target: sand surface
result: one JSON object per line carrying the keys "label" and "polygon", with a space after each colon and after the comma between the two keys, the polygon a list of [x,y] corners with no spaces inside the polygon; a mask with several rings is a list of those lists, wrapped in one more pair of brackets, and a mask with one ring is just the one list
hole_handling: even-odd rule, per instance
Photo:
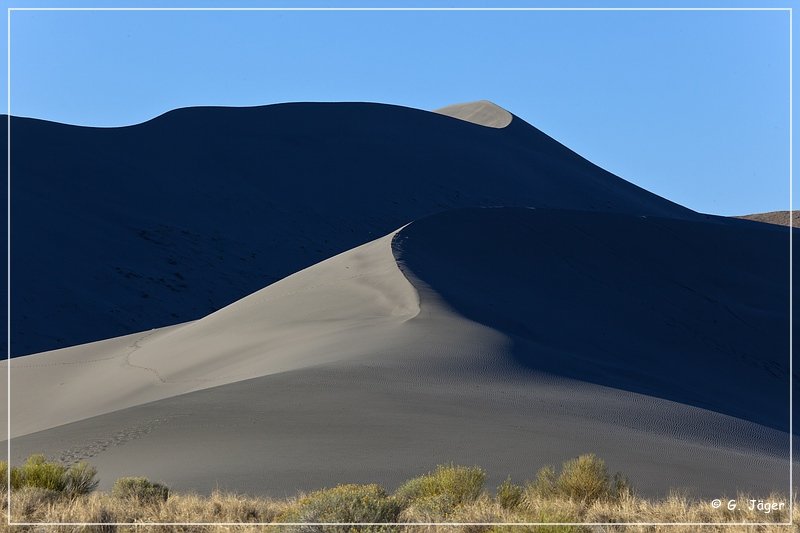
{"label": "sand surface", "polygon": [[[358,364],[339,363],[269,376],[177,396],[14,439],[11,454],[16,462],[35,449],[65,460],[87,459],[99,468],[102,488],[108,488],[119,475],[144,475],[179,489],[210,493],[215,487],[277,496],[349,482],[380,482],[388,488],[443,463],[478,464],[489,470],[489,486],[493,488],[509,475],[519,481],[532,478],[545,463],[556,464],[582,453],[593,452],[606,459],[610,468],[624,471],[643,494],[662,497],[669,488],[684,487],[694,494],[711,498],[744,490],[762,495],[788,487],[788,459],[781,456],[782,434],[707,411],[648,397],[570,381],[555,381],[544,376],[522,375],[516,380],[487,373],[444,375],[420,365],[390,363],[380,359]],[[469,343],[470,336],[460,345],[432,343],[426,354],[454,366],[454,350],[473,358],[487,345]],[[403,350],[386,350],[380,356],[402,355]]]}

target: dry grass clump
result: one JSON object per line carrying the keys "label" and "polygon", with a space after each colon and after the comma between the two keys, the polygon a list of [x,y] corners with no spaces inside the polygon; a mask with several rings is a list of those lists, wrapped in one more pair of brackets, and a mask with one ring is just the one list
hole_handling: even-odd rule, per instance
{"label": "dry grass clump", "polygon": [[424,522],[447,521],[450,514],[459,507],[475,501],[482,493],[486,475],[485,471],[478,467],[469,467],[450,465],[440,465],[434,471],[407,481],[396,490],[394,497],[404,510],[401,516],[403,522]]}
{"label": "dry grass clump", "polygon": [[[710,524],[733,523],[771,523],[763,526],[740,525],[736,526],[725,525],[707,526],[609,526],[597,529],[600,531],[621,531],[633,533],[659,533],[732,532],[787,533],[800,531],[800,501],[795,497],[794,506],[796,510],[792,525],[782,525],[789,521],[788,504],[784,495],[772,494],[765,498],[754,498],[746,494],[740,494],[733,498],[724,498],[722,508],[714,509],[710,501],[698,501],[676,491],[663,500],[653,501],[628,495],[615,502],[597,502],[586,509],[582,516],[585,522],[634,522],[657,523],[703,523]],[[765,501],[786,502],[786,508],[781,511],[772,511],[768,514],[749,508],[750,499],[756,501],[760,499]],[[728,500],[736,500],[736,510],[728,511],[727,506]]]}
{"label": "dry grass clump", "polygon": [[[90,492],[96,485],[94,470],[86,464],[78,468],[49,463],[37,455],[13,471],[10,516],[16,522],[49,523],[95,523],[91,526],[15,526],[13,531],[60,532],[96,531],[105,533],[154,531],[183,532],[252,531],[255,523],[275,524],[264,528],[282,532],[288,529],[300,533],[345,533],[356,532],[385,533],[432,533],[457,531],[467,533],[598,533],[602,532],[673,533],[717,532],[782,533],[800,531],[800,502],[795,501],[796,513],[793,526],[782,525],[790,518],[786,507],[766,513],[750,507],[751,500],[759,501],[741,493],[735,500],[738,508],[728,511],[726,498],[721,509],[714,509],[709,501],[700,501],[676,492],[662,500],[650,500],[637,496],[620,476],[611,476],[601,460],[590,454],[565,462],[559,472],[549,467],[541,469],[533,481],[519,486],[508,479],[499,486],[493,496],[483,488],[486,474],[481,468],[447,465],[406,482],[391,495],[378,485],[343,485],[281,500],[218,492],[205,496],[189,493],[171,493],[167,487],[143,478],[121,478],[110,493]],[[760,522],[768,525],[704,526],[644,526],[584,525],[588,523],[633,523],[705,523]],[[114,523],[177,523],[228,524],[205,526],[118,526]],[[8,494],[4,483],[0,488],[0,503],[5,514],[9,514]],[[318,522],[331,523],[370,522],[378,525],[354,526],[310,525]],[[552,525],[527,526],[523,525],[495,526],[477,524],[496,523],[520,524],[533,522]],[[775,493],[763,501],[785,502],[785,497]],[[437,526],[419,525],[428,522],[448,522],[460,525]],[[414,522],[408,525],[387,525],[394,522]]]}
{"label": "dry grass clump", "polygon": [[498,486],[496,492],[496,500],[499,505],[505,509],[516,509],[524,500],[525,495],[523,486],[514,484],[510,476]]}
{"label": "dry grass clump", "polygon": [[112,488],[112,496],[125,500],[132,500],[132,503],[140,505],[167,501],[169,496],[169,489],[165,485],[158,483],[154,483],[143,477],[124,477],[116,480]]}
{"label": "dry grass clump", "polygon": [[[319,490],[299,498],[297,502],[276,518],[275,522],[302,522],[311,523],[315,522],[340,523],[386,523],[397,522],[401,508],[396,498],[388,496],[383,488],[375,484],[367,485],[346,484],[329,489]],[[342,530],[341,526],[296,526],[285,526],[290,531],[306,533]],[[371,526],[349,527],[349,531],[382,532],[392,531],[392,526]]]}
{"label": "dry grass clump", "polygon": [[[146,504],[138,504],[136,500],[118,498],[103,492],[97,492],[71,500],[51,491],[27,488],[12,492],[11,503],[11,516],[14,522],[48,522],[60,523],[69,522],[110,524],[115,523],[238,523],[247,524],[273,522],[293,504],[295,500],[274,500],[267,498],[255,498],[231,493],[215,492],[208,497],[192,493],[173,494],[165,501],[153,501]],[[182,527],[158,528],[164,531],[227,531],[232,528]],[[29,530],[61,532],[70,529],[62,527],[36,527]],[[137,528],[121,526],[115,529],[121,531],[137,531],[152,530],[156,528]],[[77,527],[73,531],[88,531]],[[5,515],[0,520],[6,521]]]}
{"label": "dry grass clump", "polygon": [[253,497],[228,492],[216,491],[209,496],[204,496],[192,493],[179,495],[171,494],[167,501],[157,506],[157,519],[151,521],[166,522],[247,523],[268,523],[275,522],[279,516],[295,503],[294,499],[281,500]]}
{"label": "dry grass clump", "polygon": [[610,475],[604,461],[593,454],[585,454],[564,463],[559,476],[551,466],[546,466],[539,471],[535,481],[528,485],[528,492],[530,497],[551,499],[555,497],[578,501],[588,504],[599,500],[608,501],[615,501],[630,494],[632,490],[627,480],[619,473]]}

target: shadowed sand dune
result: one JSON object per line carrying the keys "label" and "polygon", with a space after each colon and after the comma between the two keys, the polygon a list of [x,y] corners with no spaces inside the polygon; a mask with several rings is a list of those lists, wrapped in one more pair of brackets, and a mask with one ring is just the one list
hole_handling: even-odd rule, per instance
{"label": "shadowed sand dune", "polygon": [[12,262],[14,279],[11,354],[33,353],[197,319],[294,272],[386,234],[419,217],[455,207],[505,205],[581,209],[692,218],[697,214],[641,189],[597,167],[518,118],[502,129],[482,127],[435,113],[390,105],[359,103],[307,103],[245,108],[192,108],[175,110],[143,124],[119,128],[86,128],[21,118],[12,118]]}
{"label": "shadowed sand dune", "polygon": [[513,338],[512,355],[519,364],[539,370],[702,407],[788,431],[789,322],[786,310],[789,291],[787,234],[768,227],[730,225],[723,217],[709,222],[544,209],[497,208],[453,210],[416,221],[398,234],[394,246],[402,268],[420,279],[461,314]]}
{"label": "shadowed sand dune", "polygon": [[[488,127],[499,112],[488,103],[455,107],[451,117],[393,106],[366,104],[292,104],[245,109],[181,109],[139,126],[102,130],[13,119],[23,136],[16,171],[32,177],[14,185],[20,207],[15,253],[13,338],[29,348],[183,319],[197,315],[199,320],[11,359],[12,461],[39,451],[66,461],[88,459],[98,467],[104,489],[122,475],[146,475],[176,488],[211,492],[215,487],[277,496],[349,481],[394,484],[446,461],[485,466],[494,485],[509,475],[531,478],[539,467],[591,451],[605,458],[612,469],[624,471],[644,494],[662,496],[677,487],[707,498],[746,491],[762,495],[788,487],[788,297],[786,228],[694,213],[606,173],[515,117],[504,127]],[[32,237],[52,241],[54,255],[47,255]],[[209,314],[203,306],[245,296]],[[51,158],[34,157],[34,139]]]}

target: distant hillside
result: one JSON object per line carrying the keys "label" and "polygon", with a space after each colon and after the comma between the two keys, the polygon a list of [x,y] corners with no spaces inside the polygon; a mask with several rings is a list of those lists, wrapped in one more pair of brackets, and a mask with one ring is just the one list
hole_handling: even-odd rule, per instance
{"label": "distant hillside", "polygon": [[[789,218],[789,211],[776,211],[772,212],[760,213],[740,216],[735,218],[747,219],[767,223],[786,226],[790,225]],[[793,211],[791,225],[794,227],[800,227],[800,213]]]}

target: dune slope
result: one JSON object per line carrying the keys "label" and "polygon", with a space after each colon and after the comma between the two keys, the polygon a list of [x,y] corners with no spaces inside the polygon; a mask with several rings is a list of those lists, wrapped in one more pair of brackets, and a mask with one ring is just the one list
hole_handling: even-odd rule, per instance
{"label": "dune slope", "polygon": [[[12,437],[25,434],[195,390],[271,374],[352,358],[380,350],[395,328],[419,312],[416,293],[397,268],[391,252],[389,235],[303,270],[197,321],[88,344],[11,359]],[[57,401],[40,391],[54,391],[59,396]],[[3,380],[0,396],[6,397],[6,384]]]}
{"label": "dune slope", "polygon": [[750,224],[743,227],[720,219],[708,223],[660,218],[541,209],[498,208],[453,210],[414,222],[395,236],[395,252],[403,269],[422,280],[464,316],[502,332],[514,340],[512,355],[519,364],[543,371],[706,408],[788,432],[789,341],[788,298],[788,250],[785,231]]}

